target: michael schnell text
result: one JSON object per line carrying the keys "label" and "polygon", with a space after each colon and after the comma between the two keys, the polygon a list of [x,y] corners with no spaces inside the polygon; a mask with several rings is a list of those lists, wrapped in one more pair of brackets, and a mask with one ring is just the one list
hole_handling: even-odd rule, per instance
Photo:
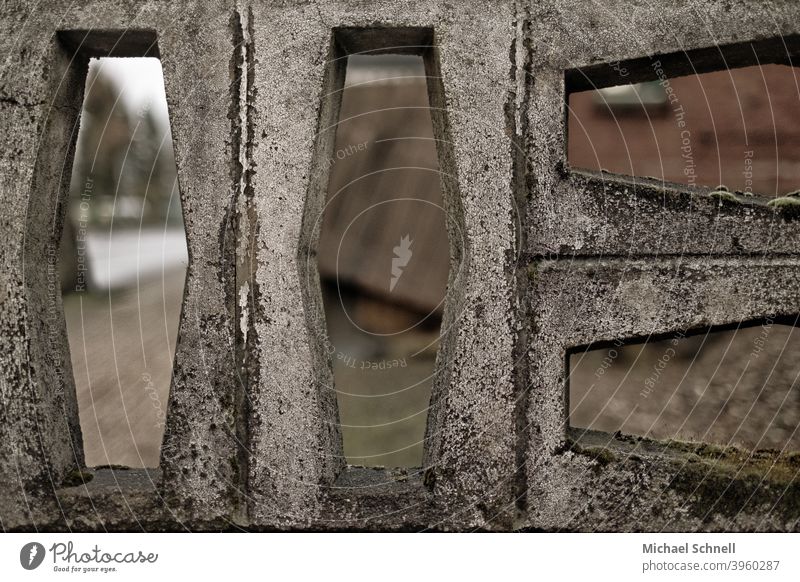
{"label": "michael schnell text", "polygon": [[694,543],[684,542],[686,543],[676,545],[664,543],[657,544],[655,543],[643,544],[643,553],[648,554],[736,554],[735,542],[719,545],[714,545],[707,543]]}

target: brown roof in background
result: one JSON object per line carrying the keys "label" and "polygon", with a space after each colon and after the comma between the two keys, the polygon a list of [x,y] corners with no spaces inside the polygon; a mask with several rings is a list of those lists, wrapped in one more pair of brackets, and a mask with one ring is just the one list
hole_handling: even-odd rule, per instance
{"label": "brown roof in background", "polygon": [[[421,59],[409,66],[409,57],[404,57],[403,67],[399,69],[377,69],[372,77],[381,78],[399,74],[407,78],[372,83],[362,70],[353,75],[352,63],[347,75],[360,81],[344,89],[326,207],[318,251],[319,270],[322,276],[349,285],[353,285],[369,293],[423,311],[440,311],[445,291],[449,266],[449,252],[435,143],[433,138],[427,91]],[[392,289],[392,259],[396,258],[395,249],[407,235],[410,239],[410,257]]]}

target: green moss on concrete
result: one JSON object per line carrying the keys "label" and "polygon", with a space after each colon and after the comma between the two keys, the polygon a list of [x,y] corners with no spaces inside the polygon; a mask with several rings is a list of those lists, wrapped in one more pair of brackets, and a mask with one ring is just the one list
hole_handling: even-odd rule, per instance
{"label": "green moss on concrete", "polygon": [[794,521],[800,516],[800,483],[791,479],[780,464],[773,470],[758,464],[745,464],[738,467],[727,462],[717,463],[704,460],[694,463],[685,463],[680,466],[670,481],[669,488],[686,497],[686,505],[692,514],[704,520],[709,520],[716,514],[735,519],[744,511],[763,513],[755,506],[762,506],[774,516],[785,520]]}
{"label": "green moss on concrete", "polygon": [[602,447],[591,447],[583,449],[582,454],[589,457],[596,461],[601,465],[605,466],[617,460],[616,455],[609,449]]}
{"label": "green moss on concrete", "polygon": [[778,209],[791,209],[800,208],[800,197],[793,194],[771,200],[767,204],[772,207]]}
{"label": "green moss on concrete", "polygon": [[777,450],[762,450],[750,451],[734,446],[728,446],[711,443],[671,440],[658,441],[630,435],[616,435],[615,440],[647,450],[651,461],[665,462],[669,474],[668,488],[679,494],[690,514],[707,522],[718,515],[734,519],[745,513],[769,511],[779,522],[794,523],[800,516],[800,452],[783,453]]}
{"label": "green moss on concrete", "polygon": [[726,190],[718,190],[720,189],[712,191],[708,196],[722,202],[736,203],[740,202],[739,198],[734,194]]}
{"label": "green moss on concrete", "polygon": [[593,447],[583,447],[571,439],[567,439],[565,448],[576,454],[588,457],[595,461],[601,466],[605,466],[618,460],[616,454],[611,450],[605,447],[591,446]]}
{"label": "green moss on concrete", "polygon": [[782,455],[786,464],[790,467],[796,468],[800,471],[800,452],[793,452]]}
{"label": "green moss on concrete", "polygon": [[785,485],[800,480],[800,453],[796,452],[783,453],[775,450],[761,450],[751,451],[733,446],[725,446],[712,443],[702,443],[671,440],[663,442],[665,449],[686,454],[675,458],[677,462],[697,464],[697,471],[712,472],[727,479],[738,478],[753,478],[774,484]]}
{"label": "green moss on concrete", "polygon": [[662,441],[668,448],[684,452],[691,453],[702,458],[707,458],[723,456],[729,451],[727,450],[735,448],[713,443],[703,442],[682,441],[671,439]]}
{"label": "green moss on concrete", "polygon": [[792,193],[789,195],[771,200],[767,203],[772,209],[780,213],[781,217],[786,219],[793,220],[800,218],[800,198],[796,193]]}

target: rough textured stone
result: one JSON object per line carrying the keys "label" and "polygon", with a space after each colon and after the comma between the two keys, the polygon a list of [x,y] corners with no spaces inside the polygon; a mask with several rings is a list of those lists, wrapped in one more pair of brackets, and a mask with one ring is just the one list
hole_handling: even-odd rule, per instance
{"label": "rough textured stone", "polygon": [[[583,78],[609,83],[608,62],[630,59],[639,81],[647,78],[651,54],[680,69],[684,49],[706,67],[718,66],[715,45],[797,34],[800,11],[795,4],[689,0],[674,8],[659,2],[526,2],[364,1],[57,1],[43,11],[30,2],[14,0],[0,8],[0,48],[6,60],[0,74],[0,222],[4,238],[0,250],[0,359],[3,421],[0,443],[0,517],[3,529],[162,530],[211,529],[343,529],[796,530],[800,504],[791,462],[725,454],[722,462],[661,443],[567,430],[566,351],[582,345],[800,312],[796,292],[800,271],[797,217],[755,198],[738,203],[710,198],[706,191],[617,176],[571,172],[565,159],[565,93]],[[422,468],[402,472],[344,466],[314,257],[321,211],[347,53],[398,49],[425,57],[453,261]],[[160,471],[97,471],[86,485],[72,486],[83,458],[59,293],[49,294],[48,254],[58,243],[87,58],[108,55],[158,55],[163,63],[190,258]],[[744,45],[723,50],[734,60],[748,53]]]}
{"label": "rough textured stone", "polygon": [[[584,461],[582,470],[572,461],[568,446],[567,351],[572,348],[623,339],[659,336],[756,320],[770,315],[778,318],[799,313],[800,301],[794,291],[800,282],[800,262],[795,258],[697,258],[690,257],[658,260],[546,260],[531,266],[533,323],[529,385],[527,467],[529,498],[536,507],[530,521],[538,527],[554,528],[565,513],[574,512],[572,495],[579,489],[585,496],[597,486],[597,496],[611,495],[608,485],[593,484],[596,477]],[[658,502],[642,501],[660,509],[675,529],[703,526],[691,515],[669,514],[688,502],[669,489],[670,480],[651,482],[658,473],[669,475],[669,459],[650,453],[639,460],[636,483],[645,479],[641,495],[666,497]],[[646,516],[620,508],[620,515],[607,516],[610,525],[598,529],[650,529]],[[592,507],[599,510],[591,495],[582,501],[581,518],[566,527],[592,529]],[[612,449],[620,445],[618,437],[607,435],[600,446]],[[631,497],[624,484],[612,494]],[[605,475],[611,479],[624,479],[611,470]],[[724,485],[715,493],[724,499],[727,494]],[[753,515],[751,523],[772,517]],[[708,474],[722,481],[712,465]],[[796,507],[796,497],[782,500]],[[577,442],[582,447],[589,446],[582,437]],[[729,482],[736,483],[738,478],[730,476]],[[789,488],[792,496],[797,495],[793,486]],[[755,512],[753,506],[741,509]],[[639,501],[629,500],[638,507]],[[764,487],[771,483],[765,478]]]}
{"label": "rough textured stone", "polygon": [[[78,425],[58,282],[54,280],[55,314],[52,322],[46,320],[48,276],[45,253],[58,244],[66,193],[88,58],[153,54],[146,41],[156,39],[165,77],[188,241],[190,260],[162,460],[165,496],[181,519],[209,519],[234,513],[238,492],[236,404],[240,387],[235,374],[233,300],[235,279],[231,254],[225,245],[235,193],[231,178],[235,152],[229,114],[234,46],[230,22],[234,6],[221,3],[214,8],[191,2],[171,7],[160,3],[106,2],[52,5],[48,11],[32,10],[30,3],[5,4],[3,17],[6,63],[2,75],[4,139],[17,141],[19,148],[4,148],[3,219],[17,236],[3,245],[10,301],[3,301],[3,341],[9,341],[9,349],[3,349],[4,414],[17,420],[3,425],[14,438],[2,439],[3,482],[34,489],[38,499],[30,506],[57,513],[55,493],[68,472],[81,464],[80,433],[72,428],[74,448],[70,446],[69,429]],[[3,527],[11,528],[48,518],[19,511],[19,494],[4,504]],[[58,36],[56,30],[85,31]],[[24,264],[32,265],[22,281]]]}

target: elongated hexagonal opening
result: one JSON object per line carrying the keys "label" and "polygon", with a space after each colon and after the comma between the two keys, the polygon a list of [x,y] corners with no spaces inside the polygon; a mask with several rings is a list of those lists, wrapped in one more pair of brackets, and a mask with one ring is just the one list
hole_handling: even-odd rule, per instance
{"label": "elongated hexagonal opening", "polygon": [[102,58],[90,59],[59,259],[63,301],[87,466],[158,467],[188,258],[161,65],[157,58]]}
{"label": "elongated hexagonal opening", "polygon": [[[308,300],[326,319],[326,329],[320,329],[317,316],[309,323],[324,340],[324,356],[333,368],[333,379],[321,383],[336,391],[344,454],[350,464],[377,466],[417,466],[421,464],[432,385],[448,368],[446,362],[437,362],[440,340],[446,336],[441,321],[449,314],[447,289],[460,262],[462,248],[450,239],[460,226],[455,180],[439,167],[448,163],[447,124],[442,106],[443,94],[430,28],[378,29],[343,28],[334,30],[331,86],[326,91],[318,148],[318,164],[303,222],[308,240],[301,241],[300,262],[309,286]],[[318,271],[320,296],[315,292]]]}
{"label": "elongated hexagonal opening", "polygon": [[422,57],[411,55],[351,55],[348,60],[327,202],[323,218],[318,257],[345,455],[352,464],[402,466],[420,465],[449,267],[449,252],[437,157]]}

